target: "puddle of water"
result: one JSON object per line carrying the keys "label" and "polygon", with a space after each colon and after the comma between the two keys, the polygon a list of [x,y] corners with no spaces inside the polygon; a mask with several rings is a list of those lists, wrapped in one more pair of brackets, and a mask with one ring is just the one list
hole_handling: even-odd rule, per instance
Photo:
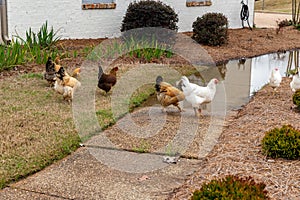
{"label": "puddle of water", "polygon": [[[256,57],[250,59],[246,59],[244,64],[239,64],[239,60],[233,60],[228,62],[226,66],[227,71],[224,80],[225,87],[226,91],[227,107],[229,109],[236,109],[247,103],[252,95],[263,87],[267,84],[272,71],[275,67],[279,68],[280,73],[284,78],[287,74],[287,71],[289,63],[289,59],[293,58],[289,69],[295,69],[295,51],[289,52],[268,54]],[[299,52],[297,55],[299,61]]]}
{"label": "puddle of water", "polygon": [[[220,87],[225,87],[226,97],[226,109],[228,110],[237,109],[249,102],[250,97],[268,83],[271,72],[275,67],[279,68],[280,72],[283,77],[286,76],[287,69],[289,61],[292,58],[290,69],[295,69],[295,52],[298,52],[297,56],[299,61],[299,50],[297,51],[293,51],[281,53],[277,53],[264,55],[248,59],[242,60],[232,60],[222,66],[214,67],[209,68],[201,73],[201,74],[207,81],[215,77],[222,81],[223,85],[219,84],[214,101],[218,102],[219,99],[223,99],[218,97],[218,91],[222,91]],[[154,94],[150,99],[143,104],[143,106],[150,106],[158,103]],[[200,78],[193,75],[189,77],[190,81],[196,83],[201,84]]]}

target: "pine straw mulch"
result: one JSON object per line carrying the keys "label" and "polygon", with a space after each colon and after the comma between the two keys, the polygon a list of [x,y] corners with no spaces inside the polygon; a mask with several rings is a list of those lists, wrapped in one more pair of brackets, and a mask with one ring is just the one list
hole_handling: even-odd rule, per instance
{"label": "pine straw mulch", "polygon": [[268,85],[258,92],[247,105],[240,110],[232,113],[226,118],[227,125],[219,139],[218,143],[210,154],[204,164],[200,166],[198,171],[191,176],[180,188],[175,189],[173,195],[168,199],[188,199],[195,189],[200,189],[202,184],[213,179],[218,179],[230,174],[242,176],[250,176],[254,178],[256,182],[264,182],[270,199],[300,199],[300,160],[293,161],[281,159],[273,159],[265,157],[262,153],[261,146],[261,141],[266,131],[287,124],[291,125],[300,130],[299,118],[299,111],[296,110],[292,102],[292,92],[289,86],[290,79],[285,77],[277,93],[273,97],[272,89]]}

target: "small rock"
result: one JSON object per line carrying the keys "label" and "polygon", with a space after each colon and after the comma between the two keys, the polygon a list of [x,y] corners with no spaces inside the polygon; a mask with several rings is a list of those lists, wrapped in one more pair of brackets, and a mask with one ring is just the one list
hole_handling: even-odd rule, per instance
{"label": "small rock", "polygon": [[267,162],[275,163],[274,162],[276,161],[272,159],[268,159]]}
{"label": "small rock", "polygon": [[165,162],[169,164],[176,164],[178,162],[179,158],[177,155],[177,157],[165,156],[163,158],[163,162]]}

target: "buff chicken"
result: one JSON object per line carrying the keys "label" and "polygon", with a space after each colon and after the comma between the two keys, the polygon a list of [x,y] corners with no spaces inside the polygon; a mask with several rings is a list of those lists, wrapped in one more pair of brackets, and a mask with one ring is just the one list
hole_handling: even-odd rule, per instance
{"label": "buff chicken", "polygon": [[54,90],[63,96],[64,100],[68,101],[68,102],[72,101],[73,97],[74,90],[81,86],[81,83],[75,78],[68,75],[65,71],[63,67],[60,67],[60,68],[56,74],[56,80],[54,86]]}
{"label": "buff chicken", "polygon": [[166,107],[172,105],[178,108],[181,113],[182,110],[180,106],[179,107],[179,102],[184,100],[185,98],[185,97],[182,91],[168,83],[163,81],[163,78],[160,76],[159,75],[156,79],[155,90],[156,88],[157,98],[158,100],[162,106],[162,111],[164,111]]}

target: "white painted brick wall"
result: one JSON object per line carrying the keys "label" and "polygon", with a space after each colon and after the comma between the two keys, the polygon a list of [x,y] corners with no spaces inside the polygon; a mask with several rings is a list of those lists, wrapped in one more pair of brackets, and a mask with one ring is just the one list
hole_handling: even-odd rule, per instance
{"label": "white painted brick wall", "polygon": [[[33,31],[37,31],[47,19],[49,25],[54,27],[54,31],[59,29],[59,34],[64,38],[92,38],[113,37],[119,34],[122,20],[128,5],[132,0],[116,0],[117,5],[116,9],[107,9],[85,10],[81,9],[82,0],[53,0],[49,1],[43,0],[7,0],[9,37],[18,33],[21,37],[25,37],[25,32],[31,27]],[[179,31],[191,31],[193,22],[197,17],[209,12],[221,12],[229,19],[229,28],[241,28],[240,12],[241,8],[240,0],[212,0],[212,6],[196,7],[185,7],[186,0],[161,0],[164,2],[172,6],[179,16]],[[253,24],[253,12],[254,0],[249,0],[250,16],[250,24]]]}

